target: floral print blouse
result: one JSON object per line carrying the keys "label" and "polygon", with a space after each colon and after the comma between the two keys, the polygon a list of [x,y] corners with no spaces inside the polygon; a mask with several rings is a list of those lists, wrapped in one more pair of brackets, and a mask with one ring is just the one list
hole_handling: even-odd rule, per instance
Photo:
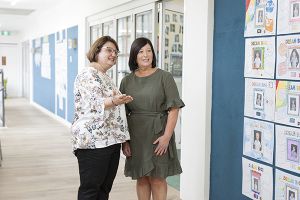
{"label": "floral print blouse", "polygon": [[74,84],[75,106],[75,116],[71,128],[73,152],[77,149],[88,149],[103,148],[115,144],[124,142],[130,139],[127,123],[124,104],[105,109],[104,99],[110,97],[119,92],[117,88],[110,77],[91,66],[83,69],[77,76]]}

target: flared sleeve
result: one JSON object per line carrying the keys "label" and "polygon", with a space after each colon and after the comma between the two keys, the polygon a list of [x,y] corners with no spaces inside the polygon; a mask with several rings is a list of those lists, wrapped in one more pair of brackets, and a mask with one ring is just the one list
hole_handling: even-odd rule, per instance
{"label": "flared sleeve", "polygon": [[185,106],[184,102],[181,99],[179,95],[178,89],[176,85],[175,81],[171,73],[167,72],[166,72],[163,79],[164,90],[166,98],[165,104],[166,108],[166,110],[169,110],[171,108],[181,108]]}

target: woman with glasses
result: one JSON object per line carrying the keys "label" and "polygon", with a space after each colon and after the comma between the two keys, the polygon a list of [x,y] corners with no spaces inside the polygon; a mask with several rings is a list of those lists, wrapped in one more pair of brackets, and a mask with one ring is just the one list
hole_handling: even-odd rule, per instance
{"label": "woman with glasses", "polygon": [[178,117],[179,109],[183,107],[184,103],[180,98],[176,84],[171,73],[165,71],[160,69],[156,66],[156,58],[152,44],[150,40],[146,38],[138,38],[132,43],[130,53],[129,62],[129,66],[132,73],[123,78],[120,88],[121,92],[132,96],[134,100],[126,105],[128,125],[131,139],[123,145],[123,152],[126,156],[125,175],[137,180],[136,185],[138,200],[150,200],[151,195],[154,200],[166,200],[167,194],[167,188],[166,177],[182,173],[182,170],[177,155],[174,131]]}
{"label": "woman with glasses", "polygon": [[84,68],[77,76],[74,84],[75,106],[75,116],[71,127],[73,151],[78,160],[80,180],[80,186],[78,192],[78,200],[107,200],[109,196],[119,163],[120,151],[120,145],[129,139],[128,127],[125,112],[124,104],[133,100],[131,96],[124,95],[120,93],[110,77],[105,73],[116,63],[118,56],[118,46],[115,40],[108,36],[103,36],[95,41],[88,52],[87,57],[90,62],[89,66]]}

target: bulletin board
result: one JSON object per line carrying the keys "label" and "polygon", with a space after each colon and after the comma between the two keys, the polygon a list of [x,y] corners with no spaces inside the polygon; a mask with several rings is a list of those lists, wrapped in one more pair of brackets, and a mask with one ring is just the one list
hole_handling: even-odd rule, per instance
{"label": "bulletin board", "polygon": [[[299,0],[246,0],[242,1],[226,0],[215,0],[214,37],[212,123],[212,134],[210,188],[210,200],[246,200],[250,199],[277,200],[285,200],[294,196],[296,200],[300,198],[300,163],[300,156],[299,152],[300,146],[300,85],[298,69],[300,69],[299,56],[300,51],[298,47],[300,42],[299,29],[300,25]],[[272,22],[272,32],[269,27]]]}
{"label": "bulletin board", "polygon": [[249,199],[242,194],[242,159],[243,151],[244,97],[244,63],[245,59],[244,52],[245,45],[244,38],[245,5],[245,1],[227,0],[215,0],[214,4],[215,6],[214,10],[215,14],[214,19],[213,76],[212,99],[212,119],[211,152],[210,185],[210,200],[245,200]]}
{"label": "bulletin board", "polygon": [[70,122],[72,122],[74,115],[74,102],[73,87],[75,78],[78,72],[78,26],[74,26],[69,28],[58,31],[52,34],[37,38],[32,41],[33,61],[33,101],[58,116]]}

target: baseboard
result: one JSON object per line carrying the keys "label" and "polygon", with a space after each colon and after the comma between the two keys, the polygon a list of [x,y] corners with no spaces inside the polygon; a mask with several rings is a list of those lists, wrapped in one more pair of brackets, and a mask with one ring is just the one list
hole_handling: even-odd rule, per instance
{"label": "baseboard", "polygon": [[57,115],[56,115],[40,105],[32,101],[29,103],[38,109],[42,112],[49,116],[50,117],[65,125],[66,127],[71,128],[71,123]]}

